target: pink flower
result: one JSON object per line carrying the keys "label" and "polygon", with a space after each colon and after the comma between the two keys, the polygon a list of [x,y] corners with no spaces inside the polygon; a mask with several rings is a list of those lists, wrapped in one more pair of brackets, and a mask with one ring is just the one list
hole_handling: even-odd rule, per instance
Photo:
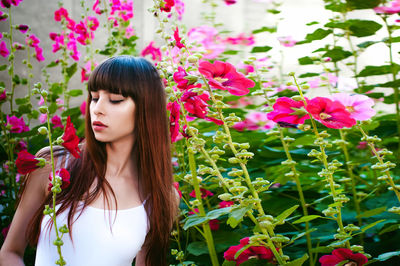
{"label": "pink flower", "polygon": [[92,10],[96,12],[95,13],[100,15],[102,14],[102,10],[98,7],[99,3],[99,0],[96,0],[92,7]]}
{"label": "pink flower", "polygon": [[[211,196],[215,195],[210,191],[203,188],[200,188],[201,196],[202,199],[204,199],[210,196]],[[189,195],[190,196],[194,198],[196,197],[196,193],[194,189]]]}
{"label": "pink flower", "polygon": [[185,10],[185,6],[183,1],[181,0],[175,0],[175,9],[178,15],[178,20],[182,20],[182,17]]}
{"label": "pink flower", "polygon": [[61,21],[62,18],[67,18],[68,16],[68,11],[64,8],[62,7],[60,8],[54,12],[54,20],[57,21]]}
{"label": "pink flower", "polygon": [[208,121],[212,122],[218,125],[223,125],[224,123],[223,121],[212,117],[206,117],[204,118],[207,122]]}
{"label": "pink flower", "polygon": [[81,55],[79,51],[78,50],[76,40],[74,33],[73,34],[72,32],[68,34],[68,38],[67,49],[72,52],[70,52],[70,56],[73,60],[78,61],[79,61],[80,55]]}
{"label": "pink flower", "polygon": [[354,262],[358,266],[362,266],[368,262],[368,260],[366,256],[360,253],[354,253],[349,249],[343,248],[339,248],[334,250],[333,249],[332,255],[325,255],[320,258],[319,261],[321,264],[321,266],[334,266],[338,264],[343,261],[347,260],[350,262]]}
{"label": "pink flower", "polygon": [[222,208],[229,207],[234,205],[234,202],[232,201],[223,201],[219,202],[219,208]]}
{"label": "pink flower", "polygon": [[179,30],[177,26],[175,30],[174,29],[174,34],[173,36],[175,40],[176,46],[180,49],[184,47],[185,47],[181,42],[181,37],[179,35]]}
{"label": "pink flower", "polygon": [[44,100],[43,96],[40,96],[40,101],[39,99],[38,105],[40,106],[44,104]]}
{"label": "pink flower", "polygon": [[54,126],[53,128],[58,128],[56,127],[63,129],[64,127],[64,125],[63,125],[60,117],[56,115],[52,117],[51,120],[51,121]]}
{"label": "pink flower", "polygon": [[[113,3],[112,4],[111,9],[111,15],[115,15],[115,14],[122,19],[122,20],[127,21],[132,18],[133,18],[134,14],[133,13],[133,1],[129,1],[125,0],[122,1],[118,0],[113,0],[109,2]],[[116,21],[116,18],[110,16],[109,19]]]}
{"label": "pink flower", "polygon": [[294,124],[303,124],[307,118],[309,120],[309,116],[305,110],[303,101],[296,101],[290,98],[286,97],[281,97],[280,99],[279,97],[273,106],[274,111],[268,113],[267,118],[276,122],[284,122]]}
{"label": "pink flower", "polygon": [[87,16],[89,17],[85,18],[85,22],[88,27],[91,31],[95,31],[98,27],[99,26],[99,22],[97,18],[93,16]]}
{"label": "pink flower", "polygon": [[327,84],[330,84],[335,87],[338,80],[337,76],[334,75],[330,73],[326,73],[328,74],[324,74],[320,77],[317,77],[307,82],[311,89],[312,88],[317,88],[323,86]]}
{"label": "pink flower", "polygon": [[40,114],[39,119],[40,123],[45,123],[47,120],[47,114]]}
{"label": "pink flower", "polygon": [[225,51],[226,45],[216,29],[210,26],[204,25],[198,27],[192,28],[188,33],[188,42],[193,45],[197,45],[193,47],[193,51],[202,52],[203,54],[203,59],[213,59]]}
{"label": "pink flower", "polygon": [[211,219],[209,222],[210,229],[213,231],[215,231],[219,230],[220,224],[219,226],[219,221],[216,219]]}
{"label": "pink flower", "polygon": [[88,80],[91,72],[92,72],[92,68],[94,69],[97,65],[97,63],[89,61],[85,64],[85,66],[81,68],[81,80],[82,84],[83,82]]}
{"label": "pink flower", "polygon": [[236,3],[238,1],[234,0],[224,0],[225,4],[227,5],[231,5]]}
{"label": "pink flower", "polygon": [[229,261],[236,261],[236,265],[240,265],[242,263],[246,261],[251,257],[255,257],[259,259],[267,260],[273,262],[271,261],[275,258],[271,250],[263,246],[251,246],[246,249],[235,259],[235,257],[236,253],[244,247],[249,244],[249,237],[247,237],[240,240],[240,244],[236,246],[231,246],[228,250],[224,252],[224,258]]}
{"label": "pink flower", "polygon": [[290,36],[285,36],[283,37],[278,37],[278,42],[279,40],[280,44],[286,47],[292,47],[298,42],[295,40]]}
{"label": "pink flower", "polygon": [[345,127],[351,127],[356,124],[356,120],[350,117],[352,116],[341,103],[337,101],[333,101],[327,98],[323,97],[317,97],[307,102],[306,110],[313,116],[313,118],[320,122],[329,128],[333,128],[337,129]]}
{"label": "pink flower", "polygon": [[129,39],[131,37],[135,35],[135,32],[133,27],[129,25],[130,26],[126,27],[125,32],[125,38]]}
{"label": "pink flower", "polygon": [[9,16],[5,13],[1,11],[0,12],[0,21],[3,21],[7,19],[8,17]]}
{"label": "pink flower", "polygon": [[35,46],[35,55],[36,59],[40,62],[45,60],[44,56],[43,55],[43,49],[41,47],[37,46]]}
{"label": "pink flower", "polygon": [[255,83],[251,80],[247,78],[241,73],[237,72],[234,66],[228,62],[216,61],[212,64],[207,61],[202,61],[199,65],[199,72],[205,76],[209,80],[208,84],[215,88],[223,90],[227,90],[234,95],[241,96],[249,93],[249,88],[255,87]]}
{"label": "pink flower", "polygon": [[20,43],[16,42],[13,43],[13,48],[17,50],[22,50],[26,47]]}
{"label": "pink flower", "polygon": [[[66,189],[70,184],[70,173],[64,168],[60,168],[62,169],[58,170],[55,172],[56,176],[60,177],[62,182],[61,187],[61,189]],[[50,172],[49,177],[50,182],[48,187],[48,191],[52,191],[51,190],[53,186],[52,182],[53,178],[53,176],[52,172]]]}
{"label": "pink flower", "polygon": [[395,1],[390,2],[391,6],[383,6],[375,7],[374,10],[376,13],[381,14],[393,14],[400,13],[400,2],[397,0],[393,0]]}
{"label": "pink flower", "polygon": [[142,50],[141,54],[143,57],[149,54],[150,56],[151,54],[152,59],[156,61],[161,61],[161,51],[160,49],[153,46],[154,42],[155,41],[151,41],[149,45]]}
{"label": "pink flower", "polygon": [[6,94],[6,90],[4,89],[0,96],[0,102],[1,102],[5,101],[7,97]]}
{"label": "pink flower", "polygon": [[8,50],[6,42],[4,40],[0,42],[0,55],[4,57],[8,57],[8,56],[10,53],[10,51]]}
{"label": "pink flower", "polygon": [[11,126],[10,132],[13,133],[20,133],[29,131],[29,127],[25,124],[23,117],[19,118],[15,116],[11,116],[10,118],[7,114],[7,122],[6,126],[12,125]]}
{"label": "pink flower", "polygon": [[372,109],[373,104],[374,106],[374,101],[367,96],[363,95],[356,94],[352,95],[345,93],[338,93],[332,95],[332,100],[338,101],[345,106],[347,111],[350,113],[350,117],[356,120],[361,121],[367,120],[376,114],[376,111]]}
{"label": "pink flower", "polygon": [[86,101],[83,101],[81,105],[80,106],[80,110],[83,116],[85,116],[86,112]]}
{"label": "pink flower", "polygon": [[208,106],[207,102],[209,99],[209,95],[206,93],[199,95],[195,92],[191,91],[186,91],[182,96],[180,100],[181,100],[184,104],[185,109],[190,113],[196,116],[196,117],[203,118],[207,115],[208,110]]}
{"label": "pink flower", "polygon": [[230,37],[226,38],[225,42],[235,45],[241,45],[250,46],[254,44],[255,43],[253,34],[248,37],[246,37],[244,33],[240,33],[237,37]]}
{"label": "pink flower", "polygon": [[368,144],[366,141],[363,141],[359,142],[359,144],[355,147],[358,149],[366,149]]}
{"label": "pink flower", "polygon": [[161,3],[161,5],[160,10],[166,12],[170,12],[172,7],[175,5],[175,1],[173,0],[164,0],[160,1]]}
{"label": "pink flower", "polygon": [[180,198],[182,198],[182,193],[179,188],[179,183],[178,182],[174,182],[173,184],[178,193]]}
{"label": "pink flower", "polygon": [[0,6],[4,8],[9,8],[12,6],[10,5],[18,6],[21,1],[22,3],[22,0],[1,0],[0,2]]}
{"label": "pink flower", "polygon": [[28,25],[21,24],[17,26],[16,29],[20,30],[20,32],[24,34],[28,31],[29,27]]}
{"label": "pink flower", "polygon": [[52,39],[55,43],[52,44],[53,49],[52,50],[53,53],[55,53],[59,50],[65,45],[64,40],[64,35],[52,32],[49,34],[51,41]]}
{"label": "pink flower", "polygon": [[274,125],[275,127],[275,122],[272,121],[268,119],[267,114],[268,113],[254,111],[247,114],[245,120],[234,124],[233,128],[237,129],[237,130],[241,131],[245,129],[250,130],[262,130],[271,129]]}
{"label": "pink flower", "polygon": [[173,143],[177,141],[177,138],[179,134],[179,123],[180,111],[180,107],[179,103],[175,101],[176,102],[168,103],[167,108],[170,112],[170,132],[171,142]]}

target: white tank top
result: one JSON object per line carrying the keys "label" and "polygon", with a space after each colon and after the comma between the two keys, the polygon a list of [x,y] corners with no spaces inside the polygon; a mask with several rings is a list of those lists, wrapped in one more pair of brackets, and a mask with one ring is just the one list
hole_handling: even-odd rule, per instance
{"label": "white tank top", "polygon": [[[85,209],[76,221],[72,225],[72,242],[68,233],[64,234],[62,241],[65,243],[61,247],[62,254],[68,266],[131,266],[134,258],[143,245],[148,229],[148,221],[146,212],[143,204],[130,209],[114,210],[105,210],[88,206]],[[37,266],[54,266],[59,257],[56,246],[52,245],[56,237],[54,227],[48,226],[50,215],[45,215],[42,220],[41,227],[41,232],[38,241],[35,264]],[[57,224],[58,228],[67,223],[69,208],[57,216]],[[81,212],[79,207],[75,217]]]}

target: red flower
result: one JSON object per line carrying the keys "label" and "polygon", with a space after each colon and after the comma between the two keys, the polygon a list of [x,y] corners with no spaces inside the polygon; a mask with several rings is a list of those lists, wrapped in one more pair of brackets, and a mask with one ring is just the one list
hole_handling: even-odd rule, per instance
{"label": "red flower", "polygon": [[20,24],[22,25],[18,25],[16,29],[20,30],[21,32],[21,33],[25,34],[29,28],[29,27],[28,25]]}
{"label": "red flower", "polygon": [[161,57],[162,57],[160,49],[153,46],[154,42],[153,40],[149,45],[142,50],[141,55],[143,57],[149,54],[150,54],[153,60],[157,61],[161,61]]}
{"label": "red flower", "polygon": [[227,5],[231,5],[236,3],[238,1],[234,0],[224,0],[225,4]]}
{"label": "red flower", "polygon": [[251,80],[247,78],[241,73],[237,72],[234,66],[228,62],[216,61],[212,64],[207,61],[202,61],[199,66],[199,72],[205,76],[209,81],[209,85],[215,88],[223,90],[227,90],[234,95],[241,96],[249,93],[249,88],[255,87],[255,83]]}
{"label": "red flower", "polygon": [[173,184],[178,193],[180,198],[182,198],[182,193],[179,189],[179,183],[178,182],[174,182]]}
{"label": "red flower", "polygon": [[221,201],[219,204],[219,208],[223,208],[232,206],[233,204],[234,206],[234,202],[232,201]]}
{"label": "red flower", "polygon": [[[56,171],[55,174],[60,177],[62,182],[61,189],[65,189],[66,188],[70,185],[70,176],[69,172],[65,168],[61,168],[61,169]],[[49,191],[51,191],[52,186],[53,188],[52,179],[53,179],[52,172],[50,172],[49,177],[50,182],[48,188]]]}
{"label": "red flower", "polygon": [[346,109],[346,107],[337,101],[333,101],[327,98],[323,97],[317,97],[307,102],[306,110],[318,121],[325,125],[325,126],[329,128],[333,128],[337,129],[345,127],[351,127],[356,124],[356,120],[352,118],[350,113]]}
{"label": "red flower", "polygon": [[172,7],[175,5],[175,1],[173,0],[163,0],[165,1],[161,1],[161,5],[160,10],[166,12],[170,12]]}
{"label": "red flower", "polygon": [[286,97],[282,97],[277,99],[277,100],[273,106],[274,111],[268,113],[267,118],[276,122],[284,122],[294,124],[304,124],[305,120],[310,118],[306,111],[303,107],[304,107],[304,101],[296,101],[290,98]]}
{"label": "red flower", "polygon": [[1,230],[2,236],[3,234],[4,240],[5,240],[9,231],[11,223],[10,225],[9,223],[9,225]]}
{"label": "red flower", "polygon": [[16,153],[24,150],[27,150],[27,145],[25,141],[22,140],[20,141],[16,144],[14,152]]}
{"label": "red flower", "polygon": [[172,143],[177,141],[177,138],[179,134],[179,123],[180,111],[180,107],[179,103],[175,101],[176,102],[168,103],[167,108],[170,112],[170,133],[171,141]]}
{"label": "red flower", "polygon": [[40,167],[38,164],[39,162],[40,161],[36,159],[36,157],[25,150],[23,150],[18,153],[18,155],[16,161],[17,172],[24,175],[29,173]]}
{"label": "red flower", "polygon": [[184,106],[187,111],[192,114],[196,116],[196,117],[203,118],[207,115],[208,110],[208,106],[207,102],[209,99],[209,95],[205,93],[201,95],[199,95],[195,92],[191,91],[187,91],[181,96],[181,101],[184,102]]}
{"label": "red flower", "polygon": [[251,257],[256,257],[260,259],[264,259],[269,261],[273,261],[274,256],[271,250],[263,246],[252,246],[246,249],[235,259],[235,254],[241,249],[245,246],[249,244],[249,237],[247,237],[240,240],[240,244],[236,246],[231,246],[224,254],[224,258],[229,261],[236,261],[236,265],[240,265],[242,263],[246,261]]}
{"label": "red flower", "polygon": [[219,220],[215,219],[213,219],[209,221],[209,225],[211,230],[214,231],[220,230],[219,229],[220,225],[219,224]]}
{"label": "red flower", "polygon": [[355,253],[355,254],[349,249],[343,248],[341,248],[333,250],[332,255],[325,255],[320,258],[319,261],[321,264],[321,266],[334,266],[343,261],[347,260],[350,262],[354,262],[358,265],[356,266],[361,266],[368,262],[368,260],[366,256],[360,253]]}
{"label": "red flower", "polygon": [[[208,197],[209,196],[213,196],[214,194],[210,191],[203,188],[200,188],[201,194],[201,198],[203,199]],[[190,196],[195,198],[196,197],[195,190],[194,190],[189,194]]]}
{"label": "red flower", "polygon": [[64,8],[62,7],[60,8],[54,12],[54,20],[57,21],[61,21],[61,20],[63,17],[66,18],[68,17],[68,11]]}
{"label": "red flower", "polygon": [[79,143],[79,138],[76,134],[76,131],[71,121],[71,119],[68,115],[67,122],[64,133],[62,139],[65,141],[61,144],[76,158],[80,158],[79,152],[80,153],[81,152],[78,145]]}
{"label": "red flower", "polygon": [[180,49],[184,47],[186,47],[181,43],[181,39],[179,35],[179,30],[177,26],[174,32],[174,38],[176,43],[176,47],[178,47]]}
{"label": "red flower", "polygon": [[83,101],[81,105],[80,106],[80,110],[83,116],[85,116],[86,112],[86,101]]}
{"label": "red flower", "polygon": [[173,78],[176,83],[178,88],[183,91],[183,90],[187,90],[193,88],[200,88],[202,84],[198,84],[194,85],[187,79],[184,78],[187,76],[188,76],[184,68],[180,66],[178,68],[178,71],[173,74]]}
{"label": "red flower", "polygon": [[0,102],[4,101],[4,99],[5,101],[7,96],[6,95],[6,90],[5,90],[1,93],[0,98]]}
{"label": "red flower", "polygon": [[223,125],[223,121],[212,117],[205,117],[204,119],[207,121],[213,122],[218,125]]}

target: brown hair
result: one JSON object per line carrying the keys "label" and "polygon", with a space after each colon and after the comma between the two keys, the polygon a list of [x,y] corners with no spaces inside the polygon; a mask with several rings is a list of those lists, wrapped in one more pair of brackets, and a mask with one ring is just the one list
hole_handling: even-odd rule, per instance
{"label": "brown hair", "polygon": [[[110,201],[106,192],[110,191],[116,204],[115,195],[105,177],[107,157],[105,144],[96,140],[92,131],[89,107],[91,100],[91,91],[105,90],[109,92],[121,94],[126,97],[131,97],[135,103],[135,126],[134,131],[135,141],[132,153],[132,157],[137,164],[140,198],[146,200],[144,206],[147,213],[149,224],[149,229],[143,246],[147,252],[145,259],[146,265],[166,265],[166,258],[169,242],[169,237],[176,211],[175,196],[173,183],[170,148],[170,141],[166,108],[166,97],[162,82],[155,68],[146,59],[129,56],[116,56],[108,59],[95,68],[88,82],[88,94],[86,112],[86,119],[85,142],[80,159],[74,159],[67,167],[71,175],[71,183],[69,187],[57,195],[57,202],[61,204],[57,214],[70,208],[68,215],[68,227],[72,228],[74,215],[78,210],[78,202],[83,201],[85,207],[95,200],[99,193],[103,193],[109,207]],[[43,215],[44,204],[51,204],[51,194],[49,194],[41,208],[37,211],[31,222],[27,232],[28,239],[31,244],[36,244],[40,233],[40,226]],[[95,184],[94,190],[90,191],[91,184]]]}

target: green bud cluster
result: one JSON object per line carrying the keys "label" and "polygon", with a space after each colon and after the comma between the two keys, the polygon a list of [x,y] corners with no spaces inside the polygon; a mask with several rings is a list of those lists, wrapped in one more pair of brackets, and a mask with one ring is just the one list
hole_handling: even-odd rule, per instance
{"label": "green bud cluster", "polygon": [[228,138],[227,134],[225,134],[225,133],[221,131],[217,131],[215,135],[213,137],[213,142],[216,143],[222,143],[226,142],[227,137]]}
{"label": "green bud cluster", "polygon": [[325,147],[329,148],[333,146],[331,145],[333,144],[329,143],[329,141],[324,139],[325,138],[319,137],[314,141],[314,144],[325,148]]}
{"label": "green bud cluster", "polygon": [[377,143],[382,141],[379,137],[375,135],[376,136],[366,136],[365,138],[365,136],[360,139],[363,141],[367,141],[369,143]]}
{"label": "green bud cluster", "polygon": [[50,215],[52,213],[53,209],[48,206],[50,205],[45,205],[45,208],[43,212],[44,215]]}
{"label": "green bud cluster", "polygon": [[281,162],[282,165],[293,166],[294,166],[298,163],[297,162],[293,160],[288,159],[286,160]]}
{"label": "green bud cluster", "polygon": [[389,161],[386,162],[382,163],[381,162],[377,162],[377,163],[371,166],[371,169],[376,170],[380,170],[381,172],[385,172],[392,168],[393,168],[397,165]]}
{"label": "green bud cluster", "polygon": [[325,216],[329,216],[334,217],[334,214],[335,216],[338,212],[337,210],[331,207],[328,207],[328,208],[322,211],[322,212]]}
{"label": "green bud cluster", "polygon": [[223,201],[228,201],[232,199],[233,195],[229,193],[225,193],[218,195],[218,198]]}
{"label": "green bud cluster", "polygon": [[291,240],[287,237],[281,235],[277,235],[273,237],[270,239],[274,242],[279,243],[285,243],[290,241]]}
{"label": "green bud cluster", "polygon": [[395,214],[399,214],[400,216],[400,207],[394,206],[392,207],[389,209],[388,208],[388,212],[395,213]]}
{"label": "green bud cluster", "polygon": [[59,232],[65,234],[63,233],[68,233],[69,231],[69,230],[65,224],[63,226],[59,228]]}
{"label": "green bud cluster", "polygon": [[344,227],[344,230],[347,232],[351,232],[360,230],[360,227],[357,226],[353,224],[348,224],[348,225]]}
{"label": "green bud cluster", "polygon": [[238,177],[243,175],[244,174],[243,170],[235,169],[237,168],[232,168],[232,169],[229,173],[228,171],[228,176],[235,177],[235,176]]}

